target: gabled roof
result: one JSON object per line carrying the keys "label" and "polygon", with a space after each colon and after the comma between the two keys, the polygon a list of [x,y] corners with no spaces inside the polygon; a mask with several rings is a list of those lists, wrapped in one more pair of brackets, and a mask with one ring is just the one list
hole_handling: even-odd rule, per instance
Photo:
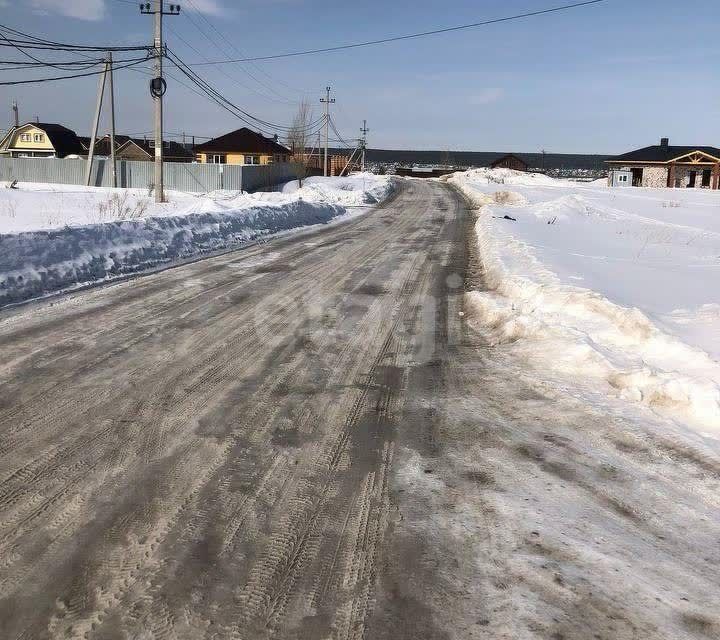
{"label": "gabled roof", "polygon": [[[194,159],[194,153],[178,142],[165,140],[163,143],[163,157],[176,157]],[[116,136],[116,142],[118,148],[133,144],[137,146],[150,156],[154,158],[154,144],[152,140],[148,140],[135,138],[131,138],[126,136]],[[118,143],[124,138],[124,142]],[[109,151],[109,139],[108,141],[108,153]]]}
{"label": "gabled roof", "polygon": [[56,156],[61,158],[72,154],[82,155],[85,151],[80,140],[74,131],[58,124],[50,123],[29,122],[16,128],[15,132],[19,131],[27,127],[33,127],[42,130],[48,137],[55,150]]}
{"label": "gabled roof", "polygon": [[517,154],[512,153],[508,153],[498,157],[494,161],[490,163],[490,167],[493,168],[505,160],[512,158],[514,158],[526,166],[529,166],[529,163]]}
{"label": "gabled roof", "polygon": [[273,154],[289,154],[290,150],[274,141],[263,136],[245,127],[195,146],[193,151],[202,153],[209,152],[243,152]]}
{"label": "gabled roof", "polygon": [[[125,135],[115,134],[115,143],[116,153],[130,144],[134,145],[150,157],[154,157],[154,149],[152,142],[144,139],[135,138]],[[179,143],[171,141],[164,141],[164,157],[180,158],[194,159],[194,154]],[[107,134],[96,139],[94,153],[95,156],[111,156],[110,141],[110,136]],[[85,143],[86,153],[89,149],[89,137]]]}
{"label": "gabled roof", "polygon": [[669,162],[690,154],[697,152],[710,156],[715,159],[720,160],[720,148],[705,146],[682,146],[660,145],[654,145],[612,157],[605,162],[657,162],[662,163]]}

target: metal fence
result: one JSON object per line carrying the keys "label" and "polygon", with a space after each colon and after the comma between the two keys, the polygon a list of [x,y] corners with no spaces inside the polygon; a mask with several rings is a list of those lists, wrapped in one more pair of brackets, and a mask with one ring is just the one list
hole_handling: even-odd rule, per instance
{"label": "metal fence", "polygon": [[[251,191],[269,190],[281,183],[295,179],[298,174],[299,164],[283,163],[258,166],[182,163],[166,162],[164,166],[165,189],[200,193],[221,189]],[[86,161],[81,159],[33,158],[0,158],[0,181],[10,181],[84,185],[85,181]],[[129,188],[151,189],[154,182],[154,164],[150,162],[118,160],[116,166],[118,187]],[[111,160],[95,158],[93,163],[90,186],[111,187],[112,174]]]}

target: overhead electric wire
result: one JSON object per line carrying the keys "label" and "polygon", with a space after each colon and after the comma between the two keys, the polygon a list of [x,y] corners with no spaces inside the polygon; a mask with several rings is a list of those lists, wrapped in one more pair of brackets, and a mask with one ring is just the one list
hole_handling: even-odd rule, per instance
{"label": "overhead electric wire", "polygon": [[[215,67],[219,73],[234,83],[246,90],[252,91],[260,97],[267,100],[281,102],[287,104],[293,104],[286,100],[279,100],[271,96],[261,93],[252,87],[242,82],[228,73],[223,67],[222,65],[216,65]],[[210,60],[193,45],[183,38],[175,29],[169,28],[169,31],[184,44],[205,60]]]}
{"label": "overhead electric wire", "polygon": [[0,46],[7,47],[22,47],[23,49],[73,52],[122,52],[145,51],[151,50],[152,46],[128,47],[100,47],[77,45],[56,45],[27,40],[7,39],[7,43],[0,42]]}
{"label": "overhead electric wire", "polygon": [[367,41],[314,49],[289,52],[278,54],[230,59],[207,62],[188,63],[192,66],[198,66],[213,65],[221,63],[237,63],[261,61],[331,52],[370,46],[418,38],[469,29],[553,13],[601,3],[610,0],[587,0],[569,4],[497,18],[449,27]]}
{"label": "overhead electric wire", "polygon": [[329,123],[330,127],[334,133],[337,137],[338,141],[340,142],[349,148],[352,148],[356,146],[355,144],[352,144],[343,139],[342,135],[338,131],[335,123],[332,117],[329,117]]}
{"label": "overhead electric wire", "polygon": [[[204,13],[198,9],[193,0],[185,0],[206,24],[233,50],[243,56],[247,55],[241,49],[231,41],[206,17]],[[283,85],[292,91],[301,95],[310,93],[306,91],[301,91],[291,86],[282,80],[273,77],[256,64],[250,63],[259,73],[261,73],[273,83],[278,83]],[[258,78],[247,69],[241,66],[241,70],[260,84],[279,96],[285,98],[273,86],[266,83]],[[214,44],[216,48],[222,52],[222,50],[214,38],[207,38]],[[190,20],[194,23],[189,14],[185,13]],[[196,27],[202,32],[197,24]]]}
{"label": "overhead electric wire", "polygon": [[[280,101],[287,104],[296,104],[296,101],[290,101],[273,87],[262,81],[244,67],[240,67],[240,71],[244,73],[257,83],[277,96],[273,97],[260,92],[250,86],[246,85],[227,73],[219,64],[215,67],[224,75],[232,81],[238,83],[246,89],[252,91],[261,97],[273,101]],[[201,27],[193,18],[190,12],[186,11],[183,14],[197,31],[213,46],[218,49],[221,53],[225,53],[222,47],[218,44],[217,39],[208,34],[206,30]],[[188,3],[194,10],[211,28],[233,48],[238,49],[224,37],[207,19],[197,8],[191,0],[187,0]],[[193,46],[183,40],[186,44],[205,60],[209,61],[208,57],[200,52]]]}
{"label": "overhead electric wire", "polygon": [[[100,70],[78,74],[32,79],[13,81],[6,81],[0,82],[0,86],[9,86],[29,84],[34,84],[85,77],[97,75],[104,73],[106,69],[100,69]],[[113,62],[113,69],[118,70],[128,68],[142,63],[147,61],[147,58],[143,58],[136,61],[130,61],[126,64],[117,66]]]}
{"label": "overhead electric wire", "polygon": [[26,62],[18,60],[10,61],[0,61],[0,70],[4,71],[15,70],[21,70],[34,69],[46,67],[62,68],[71,67],[75,67],[75,70],[82,70],[106,62],[102,59],[93,59],[91,60],[65,61],[60,63],[40,62]]}
{"label": "overhead electric wire", "polygon": [[0,24],[0,30],[8,32],[12,34],[22,36],[28,40],[19,40],[16,38],[5,38],[9,44],[0,43],[0,46],[14,46],[18,45],[23,48],[34,49],[44,49],[74,51],[120,52],[145,51],[152,49],[150,45],[128,46],[106,46],[80,45],[57,42],[22,32],[2,24]]}
{"label": "overhead electric wire", "polygon": [[216,91],[204,82],[199,80],[181,66],[176,65],[179,71],[184,74],[187,78],[198,86],[205,95],[205,96],[249,126],[257,129],[262,133],[266,135],[270,132],[276,130],[272,127],[269,127],[253,120],[246,116],[239,108]]}
{"label": "overhead electric wire", "polygon": [[[68,71],[72,71],[80,69],[88,69],[105,60],[77,61],[72,61],[59,63],[42,60],[32,55],[26,51],[19,45],[13,44],[12,46],[19,52],[33,62],[23,64],[33,66],[50,67],[61,70]],[[12,42],[2,33],[0,33],[0,38],[8,42]],[[5,66],[4,71],[13,69]],[[77,69],[72,67],[78,67]],[[22,67],[17,67],[21,69]]]}
{"label": "overhead electric wire", "polygon": [[[202,98],[208,97],[195,88],[186,83],[172,74],[166,69],[163,70],[164,75],[170,78],[193,93]],[[145,75],[149,77],[155,77],[156,74],[153,71],[132,67],[127,70]]]}
{"label": "overhead electric wire", "polygon": [[[172,51],[168,51],[168,58],[189,80],[195,84],[214,101],[247,124],[264,132],[272,131],[281,133],[286,135],[293,131],[298,131],[296,127],[273,123],[253,115],[238,106],[224,96],[204,79],[191,69]],[[324,116],[298,130],[308,135],[312,135],[321,129],[324,123]]]}

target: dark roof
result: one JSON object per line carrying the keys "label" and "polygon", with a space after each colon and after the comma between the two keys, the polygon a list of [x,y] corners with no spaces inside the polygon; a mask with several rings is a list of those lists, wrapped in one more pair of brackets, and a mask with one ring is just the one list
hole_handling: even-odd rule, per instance
{"label": "dark roof", "polygon": [[51,123],[29,122],[19,128],[29,125],[33,126],[44,131],[50,140],[55,150],[57,157],[64,157],[68,155],[75,154],[82,155],[85,151],[80,140],[75,132],[59,124]]}
{"label": "dark roof", "polygon": [[244,127],[224,135],[195,146],[194,148],[195,152],[244,152],[274,154],[286,154],[291,153],[289,149],[266,137],[249,129]]}
{"label": "dark roof", "polygon": [[[110,135],[106,135],[97,139],[96,138],[94,153],[97,156],[110,156],[111,152],[110,147]],[[116,151],[121,146],[131,139],[129,136],[121,135],[115,135],[115,145]],[[88,140],[88,150],[89,148],[89,138]]]}
{"label": "dark roof", "polygon": [[708,146],[686,146],[654,145],[609,158],[606,162],[667,162],[675,158],[697,151],[705,153],[720,159],[720,149]]}
{"label": "dark roof", "polygon": [[512,158],[514,158],[520,162],[527,167],[529,164],[528,162],[517,154],[512,153],[508,153],[501,156],[497,158],[492,162],[490,164],[491,169],[496,166],[505,160]]}
{"label": "dark roof", "polygon": [[[174,141],[165,140],[163,144],[163,157],[174,157],[194,159],[194,153],[179,143]],[[119,146],[130,140],[151,156],[154,156],[154,145],[152,140],[134,138],[130,138],[126,136],[116,136],[116,142],[120,137],[125,140],[117,145]]]}
{"label": "dark roof", "polygon": [[[151,141],[132,137],[120,134],[115,134],[115,143],[116,151],[122,146],[131,141],[144,151],[149,156],[154,157],[154,148]],[[194,159],[194,154],[180,143],[165,140],[164,145],[164,156],[168,158],[179,158]],[[95,156],[110,156],[110,136],[107,134],[96,140],[94,152]],[[85,144],[87,153],[90,142],[88,137]]]}

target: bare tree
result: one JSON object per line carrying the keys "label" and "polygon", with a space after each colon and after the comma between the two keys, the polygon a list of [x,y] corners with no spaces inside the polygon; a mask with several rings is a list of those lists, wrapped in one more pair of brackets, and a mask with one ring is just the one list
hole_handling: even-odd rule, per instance
{"label": "bare tree", "polygon": [[308,172],[308,168],[310,160],[307,151],[308,135],[313,116],[310,103],[307,99],[303,99],[298,106],[298,110],[293,120],[288,136],[288,142],[293,154],[293,160],[299,165],[298,174],[298,178],[299,186],[302,187],[302,183]]}

